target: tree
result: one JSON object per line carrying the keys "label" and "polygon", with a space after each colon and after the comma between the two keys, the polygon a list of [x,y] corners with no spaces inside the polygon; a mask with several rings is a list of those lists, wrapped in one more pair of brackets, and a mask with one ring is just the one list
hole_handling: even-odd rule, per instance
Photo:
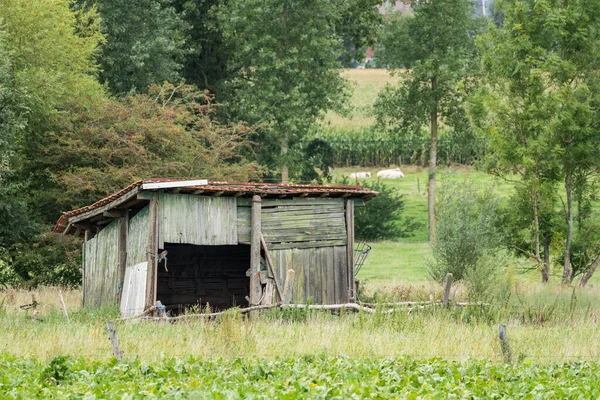
{"label": "tree", "polygon": [[186,46],[185,36],[189,26],[182,21],[182,17],[174,8],[171,0],[138,0],[134,1],[116,0],[96,0],[95,3],[102,20],[101,25],[107,40],[99,59],[101,67],[100,81],[107,84],[113,94],[122,95],[133,93],[144,93],[151,84],[161,84],[166,81],[175,82],[180,81],[180,72],[186,53],[190,50]]}
{"label": "tree", "polygon": [[339,73],[340,65],[337,59],[343,52],[343,17],[348,14],[348,7],[356,1],[311,0],[299,3],[287,0],[250,0],[241,2],[222,2],[218,9],[218,23],[222,31],[224,47],[230,51],[227,79],[222,84],[218,95],[232,118],[263,126],[257,139],[260,144],[259,161],[273,169],[280,169],[281,181],[285,182],[299,173],[305,155],[301,150],[301,139],[326,111],[340,107],[346,92],[346,85]]}
{"label": "tree", "polygon": [[86,205],[117,191],[137,180],[154,177],[187,178],[208,178],[215,180],[249,181],[258,177],[262,170],[256,163],[248,160],[243,154],[252,152],[251,144],[247,138],[252,129],[243,124],[223,125],[213,120],[217,106],[212,103],[212,97],[189,86],[166,85],[150,87],[148,95],[135,95],[116,100],[107,99],[91,105],[75,103],[70,106],[75,112],[73,118],[56,125],[44,144],[44,148],[36,161],[35,168],[46,171],[49,177],[43,188],[32,192],[38,211],[48,223],[55,222],[61,212]]}
{"label": "tree", "polygon": [[388,85],[382,92],[377,100],[376,109],[380,123],[387,126],[399,125],[404,132],[417,131],[428,123],[430,127],[430,154],[428,187],[429,241],[434,242],[436,235],[435,202],[438,128],[440,122],[457,130],[463,129],[467,126],[462,100],[465,96],[460,90],[470,83],[468,78],[472,76],[476,58],[474,39],[480,23],[472,18],[472,3],[468,0],[411,1],[412,13],[407,15],[393,14],[385,24],[379,40],[381,55],[384,63],[402,78],[397,86]]}
{"label": "tree", "polygon": [[[519,173],[521,184],[526,185],[531,194],[534,228],[535,257],[540,260],[540,205],[543,201],[541,194],[543,187],[563,179],[566,197],[563,283],[569,283],[572,279],[571,256],[574,230],[573,197],[575,176],[585,177],[595,164],[594,150],[598,145],[595,117],[598,111],[598,75],[595,65],[598,54],[599,35],[597,31],[600,2],[595,0],[576,2],[565,2],[550,0],[539,1],[520,0],[505,3],[502,11],[504,16],[502,27],[491,26],[479,42],[483,54],[482,63],[491,90],[480,101],[488,111],[484,118],[491,140],[487,159],[488,167],[501,173]],[[543,281],[547,281],[547,261],[542,271]]]}
{"label": "tree", "polygon": [[11,179],[16,172],[18,142],[26,125],[27,108],[24,101],[23,94],[16,85],[14,78],[14,73],[10,55],[5,45],[1,22],[0,20],[0,163],[0,220],[4,222],[0,226],[0,260],[7,249],[13,244],[31,235],[36,227],[28,217],[27,205],[23,198],[18,195],[23,186],[12,183]]}

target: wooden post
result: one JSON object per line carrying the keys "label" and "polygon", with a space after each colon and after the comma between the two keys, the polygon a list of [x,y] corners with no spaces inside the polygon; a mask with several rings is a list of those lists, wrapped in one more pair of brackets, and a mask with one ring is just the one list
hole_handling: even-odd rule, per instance
{"label": "wooden post", "polygon": [[59,296],[62,307],[63,313],[68,324],[69,322],[70,324],[70,320],[69,318],[64,300],[62,293],[62,291],[59,291]]}
{"label": "wooden post", "polygon": [[347,273],[348,277],[347,278],[348,296],[348,300],[352,300],[356,298],[354,287],[354,200],[346,200],[346,225],[347,241],[346,245],[347,253],[347,267],[348,271]]}
{"label": "wooden post", "polygon": [[294,275],[295,273],[293,269],[289,269],[287,272],[286,278],[283,291],[283,305],[289,305],[292,299]]}
{"label": "wooden post", "polygon": [[260,196],[254,195],[252,199],[251,233],[250,285],[250,306],[258,305],[262,296],[262,288],[260,280],[260,267],[261,233],[261,207],[262,200]]}
{"label": "wooden post", "polygon": [[119,349],[119,344],[117,335],[115,327],[113,321],[108,321],[107,324],[108,332],[112,347],[113,353],[113,355],[117,358],[118,362],[122,362],[123,351]]}
{"label": "wooden post", "polygon": [[85,303],[86,297],[86,286],[85,282],[86,270],[85,259],[86,261],[85,245],[92,237],[92,232],[89,228],[84,231],[84,242],[82,246],[82,281],[82,306],[85,306],[86,302]]}
{"label": "wooden post", "polygon": [[444,286],[443,299],[443,306],[447,308],[449,304],[449,299],[453,278],[453,277],[452,273],[447,273],[445,282]]}
{"label": "wooden post", "polygon": [[418,194],[420,194],[420,181],[418,175],[417,177],[417,182]]}
{"label": "wooden post", "polygon": [[156,301],[157,265],[158,241],[157,227],[158,213],[158,193],[155,191],[149,205],[149,236],[147,250],[147,272],[146,291],[145,310],[147,310],[155,305]]}
{"label": "wooden post", "polygon": [[506,329],[506,325],[498,325],[498,329],[499,337],[501,345],[501,349],[503,354],[504,361],[507,363],[511,363],[512,361],[512,354],[508,340],[507,335]]}
{"label": "wooden post", "polygon": [[119,268],[118,281],[117,304],[120,304],[121,297],[123,289],[127,258],[127,236],[129,220],[129,214],[128,210],[125,212],[125,216],[119,218],[118,227],[119,231],[118,242]]}

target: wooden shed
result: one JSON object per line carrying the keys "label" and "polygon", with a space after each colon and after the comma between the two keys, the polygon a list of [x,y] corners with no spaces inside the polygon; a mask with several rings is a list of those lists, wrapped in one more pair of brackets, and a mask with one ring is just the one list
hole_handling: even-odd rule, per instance
{"label": "wooden shed", "polygon": [[356,186],[331,186],[212,182],[204,180],[186,181],[151,179],[136,182],[122,190],[89,206],[64,213],[54,228],[55,233],[83,236],[83,301],[85,306],[119,304],[123,315],[136,315],[153,306],[158,300],[169,309],[182,309],[191,305],[210,305],[216,309],[278,302],[278,290],[283,284],[288,268],[295,271],[292,301],[297,303],[334,304],[354,300],[354,206],[360,206],[378,193]]}

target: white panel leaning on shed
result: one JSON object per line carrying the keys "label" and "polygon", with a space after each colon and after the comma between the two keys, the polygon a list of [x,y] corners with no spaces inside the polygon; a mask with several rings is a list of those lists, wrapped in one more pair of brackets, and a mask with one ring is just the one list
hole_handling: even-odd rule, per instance
{"label": "white panel leaning on shed", "polygon": [[121,314],[124,317],[138,315],[144,312],[145,304],[146,285],[147,275],[147,262],[143,262],[126,268],[124,282],[122,292],[120,308]]}

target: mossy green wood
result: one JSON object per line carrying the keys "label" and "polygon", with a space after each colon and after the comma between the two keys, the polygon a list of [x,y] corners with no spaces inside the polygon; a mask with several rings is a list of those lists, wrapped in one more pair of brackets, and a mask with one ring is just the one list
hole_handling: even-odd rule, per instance
{"label": "mossy green wood", "polygon": [[164,193],[160,193],[159,198],[159,248],[164,248],[164,243],[184,243],[198,245],[237,245],[238,243],[236,199],[231,197],[219,197]]}
{"label": "mossy green wood", "polygon": [[348,302],[348,296],[346,246],[331,246],[300,249],[292,249],[270,250],[275,272],[280,280],[284,282],[288,268],[295,271],[292,300],[293,303],[303,303],[310,302],[320,304],[336,304]]}
{"label": "mossy green wood", "polygon": [[[270,249],[303,248],[342,246],[346,245],[346,231],[344,211],[344,204],[342,199],[313,199],[305,200],[299,199],[297,200],[278,200],[264,201],[261,220],[263,234]],[[237,216],[238,239],[240,243],[250,243],[250,212],[244,201],[238,201]]]}
{"label": "mossy green wood", "polygon": [[127,267],[132,266],[147,260],[148,233],[149,231],[149,207],[147,206],[130,219],[129,223],[127,239]]}
{"label": "mossy green wood", "polygon": [[98,233],[95,237],[84,243],[84,251],[85,257],[84,261],[85,277],[85,306],[101,306],[115,303],[116,299],[119,274],[118,245],[118,220],[115,220]]}

